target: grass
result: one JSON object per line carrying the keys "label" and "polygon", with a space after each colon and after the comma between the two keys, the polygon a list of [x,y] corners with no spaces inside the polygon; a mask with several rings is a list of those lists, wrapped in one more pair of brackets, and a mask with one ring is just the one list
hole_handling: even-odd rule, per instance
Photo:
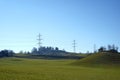
{"label": "grass", "polygon": [[93,54],[87,57],[72,63],[72,64],[82,66],[87,66],[91,67],[89,66],[94,67],[94,66],[97,67],[111,67],[112,68],[113,66],[113,69],[115,65],[116,69],[118,67],[120,67],[120,54],[116,53],[95,53],[97,54]]}
{"label": "grass", "polygon": [[12,57],[14,58],[1,58],[0,61],[0,80],[119,80],[120,78],[119,73],[120,75],[120,68],[115,68],[117,67],[106,69],[108,68],[101,68],[93,67],[95,68],[90,67],[78,66],[72,65],[70,64],[74,62],[77,60],[69,60],[71,59],[63,60],[53,60],[37,59],[30,59],[20,58],[16,58]]}

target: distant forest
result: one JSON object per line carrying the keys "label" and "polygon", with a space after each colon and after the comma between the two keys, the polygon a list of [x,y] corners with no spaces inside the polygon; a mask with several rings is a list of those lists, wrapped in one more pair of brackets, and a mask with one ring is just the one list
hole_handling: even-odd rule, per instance
{"label": "distant forest", "polygon": [[[71,57],[71,56],[75,58],[80,58],[78,56],[80,55],[77,53],[68,52],[64,50],[61,50],[57,47],[53,48],[55,47],[41,47],[37,48],[35,47],[30,51],[32,52],[22,52],[22,51],[18,53],[23,54],[28,54],[36,56],[55,56],[56,57],[65,56],[69,57],[67,56]],[[118,48],[118,47],[113,44],[114,45],[109,45],[106,47],[102,46],[97,50],[93,52],[94,53],[108,52],[111,53],[119,53]],[[11,57],[15,55],[15,52],[11,50],[1,50],[0,53],[0,57]],[[87,53],[87,54],[91,54],[91,53]]]}
{"label": "distant forest", "polygon": [[0,57],[10,57],[14,56],[15,53],[11,50],[3,50],[1,51],[0,52]]}
{"label": "distant forest", "polygon": [[69,53],[64,50],[59,50],[59,48],[58,47],[52,48],[54,47],[39,47],[38,49],[34,47],[31,52],[31,54],[38,55],[63,55],[67,53]]}

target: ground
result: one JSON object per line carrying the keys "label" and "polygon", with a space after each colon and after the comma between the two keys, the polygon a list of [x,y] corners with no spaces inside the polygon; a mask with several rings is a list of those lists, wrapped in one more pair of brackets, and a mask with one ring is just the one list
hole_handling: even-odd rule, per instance
{"label": "ground", "polygon": [[75,65],[70,64],[77,61],[76,60],[72,60],[68,59],[67,60],[63,59],[59,60],[53,60],[37,59],[29,59],[21,58],[17,58],[11,57],[13,58],[1,58],[0,61],[0,79],[3,80],[119,80],[120,78],[119,73],[120,75],[120,68],[118,67],[107,68],[105,67],[97,68],[99,67],[88,67]]}

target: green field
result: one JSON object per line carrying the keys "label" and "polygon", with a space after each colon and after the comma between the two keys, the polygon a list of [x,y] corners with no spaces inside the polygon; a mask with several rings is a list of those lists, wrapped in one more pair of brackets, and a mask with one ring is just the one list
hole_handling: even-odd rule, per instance
{"label": "green field", "polygon": [[75,60],[68,60],[70,59],[64,60],[53,60],[37,59],[32,59],[16,58],[1,58],[0,61],[0,80],[120,80],[120,68],[115,66],[111,68],[107,67],[109,68],[103,67],[99,68],[95,67],[85,67],[76,65],[72,65],[70,64],[77,61]]}
{"label": "green field", "polygon": [[97,54],[93,54],[85,58],[78,60],[75,62],[72,63],[75,65],[82,66],[95,67],[101,67],[106,68],[104,67],[109,68],[119,68],[120,66],[120,54],[116,53],[95,53]]}

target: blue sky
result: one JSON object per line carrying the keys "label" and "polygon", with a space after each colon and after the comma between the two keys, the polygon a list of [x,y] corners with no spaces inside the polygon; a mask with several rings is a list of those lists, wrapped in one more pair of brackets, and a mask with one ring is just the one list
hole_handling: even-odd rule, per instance
{"label": "blue sky", "polygon": [[120,31],[120,0],[0,0],[0,50],[5,49],[11,49],[15,51],[15,52],[19,52],[21,50],[26,51],[30,51],[34,47],[38,47],[37,42],[37,36],[40,32],[42,39],[42,45],[44,46],[48,46],[59,47],[60,49],[64,49],[67,51],[71,51],[72,53],[73,49],[72,44],[73,40],[76,40],[76,48],[77,52],[84,52],[88,51],[92,52],[93,50],[93,46],[95,43],[98,49],[101,46],[105,46],[109,44],[114,44],[120,47],[120,35],[119,37]]}

